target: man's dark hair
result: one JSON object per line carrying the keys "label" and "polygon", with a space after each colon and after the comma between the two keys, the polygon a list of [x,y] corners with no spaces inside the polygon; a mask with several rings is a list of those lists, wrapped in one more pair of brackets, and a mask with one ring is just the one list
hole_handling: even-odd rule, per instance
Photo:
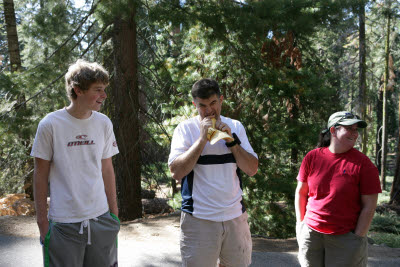
{"label": "man's dark hair", "polygon": [[219,97],[221,95],[218,83],[214,80],[212,79],[206,78],[198,81],[192,86],[192,88],[191,92],[193,99],[198,98],[204,99],[208,99],[210,97],[215,94]]}

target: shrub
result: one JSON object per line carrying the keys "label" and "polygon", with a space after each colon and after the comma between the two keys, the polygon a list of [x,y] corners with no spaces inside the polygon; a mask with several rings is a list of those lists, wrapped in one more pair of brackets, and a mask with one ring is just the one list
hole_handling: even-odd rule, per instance
{"label": "shrub", "polygon": [[371,224],[370,231],[376,232],[380,232],[396,234],[399,235],[400,233],[400,222],[399,217],[395,212],[391,211],[387,211],[380,214],[375,214]]}

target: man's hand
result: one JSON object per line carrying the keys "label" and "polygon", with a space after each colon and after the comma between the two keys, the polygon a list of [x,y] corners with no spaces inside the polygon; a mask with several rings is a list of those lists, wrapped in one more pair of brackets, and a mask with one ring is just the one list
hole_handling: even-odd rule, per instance
{"label": "man's hand", "polygon": [[49,223],[47,219],[47,218],[41,222],[38,221],[37,223],[39,228],[40,234],[40,240],[41,240],[43,244],[44,242],[44,241],[49,229]]}
{"label": "man's hand", "polygon": [[231,130],[229,126],[225,123],[223,123],[220,119],[216,121],[215,128],[221,131],[228,133],[229,136],[232,136]]}
{"label": "man's hand", "polygon": [[214,118],[214,116],[210,116],[208,117],[202,118],[204,119],[200,121],[200,140],[203,141],[207,141],[208,139],[207,140],[208,129],[213,126],[212,123],[212,118]]}

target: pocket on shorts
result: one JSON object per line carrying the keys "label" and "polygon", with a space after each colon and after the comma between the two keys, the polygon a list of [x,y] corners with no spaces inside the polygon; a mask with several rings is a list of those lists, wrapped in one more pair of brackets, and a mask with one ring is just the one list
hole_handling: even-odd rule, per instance
{"label": "pocket on shorts", "polygon": [[114,214],[110,212],[109,213],[109,219],[110,221],[110,218],[113,223],[114,227],[111,228],[114,228],[115,226],[115,231],[118,233],[119,232],[121,227],[121,223],[118,217]]}
{"label": "pocket on shorts", "polygon": [[120,221],[118,217],[114,214],[111,212],[110,211],[110,216],[116,221],[117,221],[120,226]]}
{"label": "pocket on shorts", "polygon": [[358,235],[351,231],[352,232],[349,232],[350,235],[357,240],[358,240],[362,241],[366,239],[366,236],[363,237]]}

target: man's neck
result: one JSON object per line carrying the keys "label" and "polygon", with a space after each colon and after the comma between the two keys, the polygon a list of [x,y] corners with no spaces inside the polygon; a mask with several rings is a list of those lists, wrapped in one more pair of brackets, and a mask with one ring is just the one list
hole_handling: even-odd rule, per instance
{"label": "man's neck", "polygon": [[86,119],[90,117],[92,113],[92,110],[84,109],[80,107],[76,103],[72,102],[71,103],[68,107],[66,107],[67,112],[72,116],[78,119]]}

